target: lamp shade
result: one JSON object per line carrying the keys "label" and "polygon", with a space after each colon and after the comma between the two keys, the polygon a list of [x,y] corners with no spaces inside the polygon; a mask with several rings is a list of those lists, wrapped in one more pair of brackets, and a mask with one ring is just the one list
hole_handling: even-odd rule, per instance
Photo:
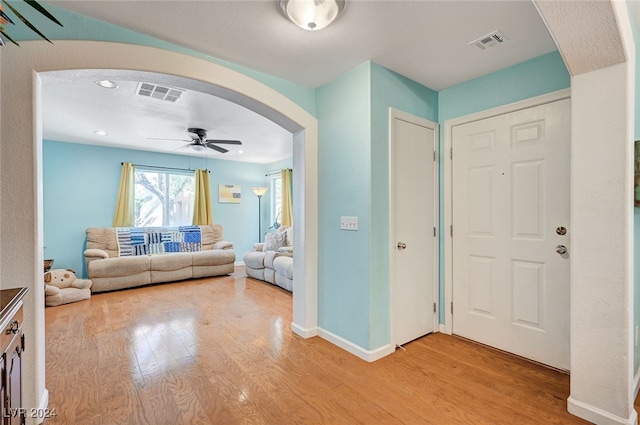
{"label": "lamp shade", "polygon": [[322,29],[332,23],[344,8],[345,4],[345,0],[280,0],[280,8],[285,16],[299,27],[310,31],[314,31]]}
{"label": "lamp shade", "polygon": [[259,197],[263,196],[268,190],[268,188],[264,187],[252,187],[252,189],[253,193]]}

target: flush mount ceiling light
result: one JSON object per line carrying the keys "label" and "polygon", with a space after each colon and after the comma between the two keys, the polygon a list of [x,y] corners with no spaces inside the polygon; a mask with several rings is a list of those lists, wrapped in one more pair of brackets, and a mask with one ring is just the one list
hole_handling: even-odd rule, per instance
{"label": "flush mount ceiling light", "polygon": [[108,132],[101,130],[98,130],[94,131],[94,134],[101,136],[107,136],[108,134]]}
{"label": "flush mount ceiling light", "polygon": [[290,20],[298,26],[303,29],[311,31],[316,31],[324,28],[331,24],[344,9],[345,5],[345,0],[280,0],[279,3],[282,13]]}
{"label": "flush mount ceiling light", "polygon": [[102,81],[97,81],[96,84],[104,88],[110,89],[114,89],[118,88],[117,82],[116,84],[115,82],[108,80],[100,80]]}

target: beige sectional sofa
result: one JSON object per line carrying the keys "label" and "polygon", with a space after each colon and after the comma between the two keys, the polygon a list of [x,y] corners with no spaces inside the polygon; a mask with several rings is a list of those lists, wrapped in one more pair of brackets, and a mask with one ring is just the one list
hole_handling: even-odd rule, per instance
{"label": "beige sectional sofa", "polygon": [[243,259],[247,275],[253,278],[265,281],[281,287],[286,290],[292,292],[293,290],[293,228],[290,226],[283,226],[279,228],[277,234],[285,236],[281,246],[272,249],[264,243],[254,243],[253,250],[244,254]]}
{"label": "beige sectional sofa", "polygon": [[135,287],[150,284],[221,275],[233,273],[236,255],[232,243],[223,240],[222,226],[215,225],[200,226],[201,244],[199,251],[189,252],[167,252],[142,255],[120,256],[121,246],[116,228],[90,228],[86,230],[87,242],[84,254],[89,278],[92,282],[91,292],[100,292]]}

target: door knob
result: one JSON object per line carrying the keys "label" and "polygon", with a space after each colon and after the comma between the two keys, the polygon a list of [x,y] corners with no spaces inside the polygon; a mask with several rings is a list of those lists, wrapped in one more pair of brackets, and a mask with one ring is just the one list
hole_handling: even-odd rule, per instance
{"label": "door knob", "polygon": [[562,255],[568,252],[566,246],[562,245],[557,245],[555,250],[558,254]]}
{"label": "door knob", "polygon": [[397,247],[398,250],[402,250],[406,249],[406,244],[402,242],[398,242]]}

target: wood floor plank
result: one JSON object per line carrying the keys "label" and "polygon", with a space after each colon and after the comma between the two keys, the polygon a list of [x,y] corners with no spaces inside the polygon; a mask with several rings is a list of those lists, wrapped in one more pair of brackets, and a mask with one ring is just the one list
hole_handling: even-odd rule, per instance
{"label": "wood floor plank", "polygon": [[291,333],[291,293],[248,277],[240,266],[233,275],[166,284],[93,295],[90,300],[46,309],[46,364],[50,406],[59,415],[46,420],[47,425],[68,424],[106,425],[119,424],[161,425],[196,424],[369,424],[482,425],[587,424],[565,411],[570,382],[567,375],[457,337],[436,333],[407,344],[406,349],[370,364],[320,338],[303,339]]}

